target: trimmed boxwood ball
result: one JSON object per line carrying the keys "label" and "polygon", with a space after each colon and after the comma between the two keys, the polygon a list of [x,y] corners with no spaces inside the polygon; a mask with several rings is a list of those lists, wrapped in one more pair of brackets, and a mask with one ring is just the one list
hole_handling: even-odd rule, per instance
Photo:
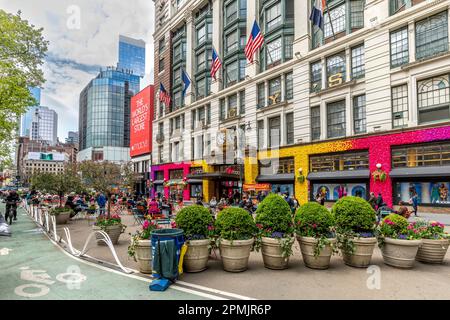
{"label": "trimmed boxwood ball", "polygon": [[264,230],[270,228],[272,232],[277,232],[285,234],[289,234],[293,232],[292,223],[292,216],[290,207],[286,201],[280,196],[276,194],[269,194],[258,206],[256,213],[256,219],[255,217],[256,224],[261,224]]}
{"label": "trimmed boxwood ball", "polygon": [[337,229],[340,232],[352,231],[357,233],[362,232],[371,232],[374,230],[376,222],[376,212],[367,201],[359,197],[351,196],[346,196],[337,201],[332,208],[332,212],[335,216]]}
{"label": "trimmed boxwood ball", "polygon": [[224,239],[229,240],[247,240],[253,238],[256,233],[257,229],[253,218],[246,210],[239,208],[226,208],[219,213],[215,222],[215,229],[218,236]]}
{"label": "trimmed boxwood ball", "polygon": [[391,228],[395,230],[398,233],[402,232],[406,230],[409,224],[408,220],[404,217],[400,215],[393,213],[394,214],[390,214],[383,219],[383,224],[387,220],[393,221],[394,225],[391,225]]}
{"label": "trimmed boxwood ball", "polygon": [[177,227],[183,230],[186,238],[193,240],[199,239],[203,239],[207,238],[208,232],[208,226],[213,225],[213,220],[211,215],[208,209],[202,206],[198,205],[194,205],[185,207],[178,212],[176,216],[175,220]]}
{"label": "trimmed boxwood ball", "polygon": [[302,236],[315,237],[319,237],[323,235],[329,235],[333,226],[334,228],[335,222],[335,218],[333,214],[328,209],[316,202],[308,202],[303,205],[297,210],[294,221],[296,229],[298,235]]}

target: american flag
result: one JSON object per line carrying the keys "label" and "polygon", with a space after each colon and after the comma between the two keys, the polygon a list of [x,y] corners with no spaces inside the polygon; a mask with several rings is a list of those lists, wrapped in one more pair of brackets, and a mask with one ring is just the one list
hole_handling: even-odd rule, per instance
{"label": "american flag", "polygon": [[211,71],[210,73],[213,78],[216,79],[216,74],[222,65],[222,64],[214,48],[212,50],[212,60]]}
{"label": "american flag", "polygon": [[324,10],[326,6],[326,4],[325,0],[316,0],[313,6],[310,16],[310,20],[312,21],[313,25],[315,25],[321,29],[324,30]]}
{"label": "american flag", "polygon": [[160,87],[159,100],[165,104],[167,106],[169,106],[171,101],[171,97],[170,96],[164,87],[162,83],[160,83]]}
{"label": "american flag", "polygon": [[253,61],[253,57],[256,51],[261,47],[264,42],[264,38],[263,37],[260,29],[255,19],[249,39],[245,48],[245,54],[247,58],[250,62],[251,64]]}

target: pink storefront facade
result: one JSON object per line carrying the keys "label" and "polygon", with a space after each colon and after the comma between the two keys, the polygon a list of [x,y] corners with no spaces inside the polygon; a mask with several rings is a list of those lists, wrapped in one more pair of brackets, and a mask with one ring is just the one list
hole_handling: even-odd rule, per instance
{"label": "pink storefront facade", "polygon": [[191,164],[187,162],[181,163],[171,163],[152,166],[150,175],[152,184],[151,191],[151,196],[155,197],[159,194],[164,196],[169,199],[173,199],[182,196],[184,200],[190,200],[190,192],[185,177],[188,175]]}

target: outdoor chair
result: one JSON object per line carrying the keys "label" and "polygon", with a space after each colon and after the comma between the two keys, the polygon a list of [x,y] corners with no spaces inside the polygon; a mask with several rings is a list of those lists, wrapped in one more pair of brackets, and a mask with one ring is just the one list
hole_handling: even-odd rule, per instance
{"label": "outdoor chair", "polygon": [[136,224],[142,225],[144,223],[145,219],[145,211],[140,210],[136,208],[132,209],[134,219]]}

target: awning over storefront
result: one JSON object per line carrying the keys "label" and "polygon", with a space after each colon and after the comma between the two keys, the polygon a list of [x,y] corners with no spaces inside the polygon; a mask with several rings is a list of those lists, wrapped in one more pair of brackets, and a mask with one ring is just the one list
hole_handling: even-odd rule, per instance
{"label": "awning over storefront", "polygon": [[190,184],[202,184],[203,182],[203,180],[201,179],[187,179],[187,183]]}
{"label": "awning over storefront", "polygon": [[266,183],[262,184],[243,184],[243,191],[270,191],[271,189],[271,185]]}
{"label": "awning over storefront", "polygon": [[267,175],[259,175],[256,179],[257,182],[292,182],[293,184],[295,177],[296,176],[292,173],[293,174],[287,174]]}
{"label": "awning over storefront", "polygon": [[157,180],[153,181],[153,184],[162,184],[165,182],[162,180]]}
{"label": "awning over storefront", "polygon": [[186,178],[189,179],[198,179],[215,180],[230,181],[234,180],[238,180],[240,179],[239,175],[226,173],[222,172],[215,172],[213,173],[204,173],[192,175],[187,175]]}
{"label": "awning over storefront", "polygon": [[396,168],[391,170],[390,174],[389,174],[391,178],[419,178],[446,177],[450,177],[450,166],[438,166],[440,167],[433,166],[428,167],[424,167],[404,168]]}
{"label": "awning over storefront", "polygon": [[365,179],[369,179],[370,175],[370,170],[349,170],[347,171],[342,171],[312,172],[308,174],[307,179],[311,181],[336,180],[350,180]]}

